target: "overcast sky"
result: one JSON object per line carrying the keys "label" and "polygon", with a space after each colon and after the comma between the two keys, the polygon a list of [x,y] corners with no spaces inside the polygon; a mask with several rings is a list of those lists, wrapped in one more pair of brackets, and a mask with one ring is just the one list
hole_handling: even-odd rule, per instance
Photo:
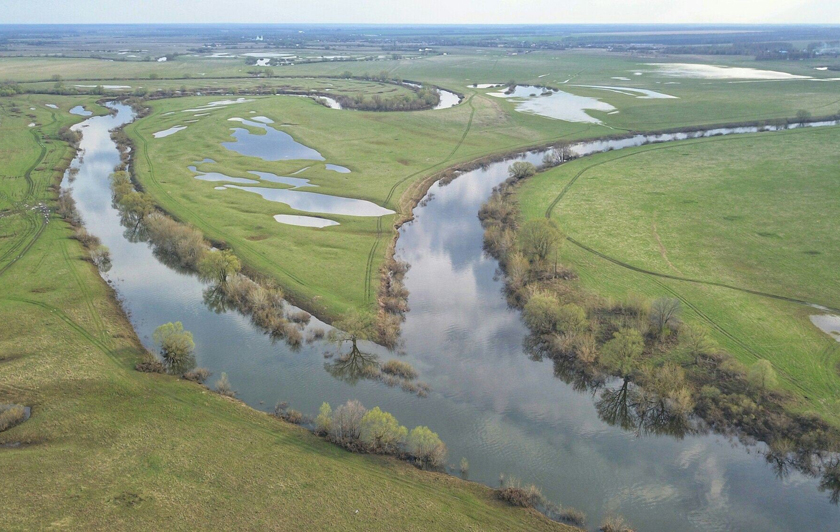
{"label": "overcast sky", "polygon": [[0,23],[341,23],[443,24],[552,23],[840,23],[840,0],[503,0],[462,0],[447,2],[436,0],[36,0],[0,0]]}

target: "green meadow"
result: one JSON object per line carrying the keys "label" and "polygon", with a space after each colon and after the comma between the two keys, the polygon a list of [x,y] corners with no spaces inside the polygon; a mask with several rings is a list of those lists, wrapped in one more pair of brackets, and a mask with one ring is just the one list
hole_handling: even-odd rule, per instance
{"label": "green meadow", "polygon": [[840,127],[830,127],[697,140],[629,149],[580,159],[540,174],[524,183],[518,193],[525,219],[549,216],[558,221],[571,240],[563,247],[562,258],[579,274],[582,287],[619,299],[636,292],[651,297],[678,297],[683,303],[685,321],[704,325],[721,345],[747,365],[761,358],[769,360],[780,374],[781,385],[799,399],[796,408],[821,415],[836,425],[840,424],[840,344],[811,323],[810,316],[823,313],[812,307],[787,300],[794,299],[835,309],[840,308],[840,285],[837,278],[837,265],[840,260],[840,182],[838,178]]}

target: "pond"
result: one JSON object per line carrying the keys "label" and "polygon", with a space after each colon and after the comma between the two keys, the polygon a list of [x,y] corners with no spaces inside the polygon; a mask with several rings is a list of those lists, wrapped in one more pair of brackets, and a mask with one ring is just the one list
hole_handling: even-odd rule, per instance
{"label": "pond", "polygon": [[92,112],[87,110],[83,107],[83,106],[79,105],[74,107],[69,110],[69,113],[72,114],[80,116],[88,116],[92,115]]}
{"label": "pond", "polygon": [[290,215],[275,215],[274,218],[279,223],[304,227],[322,228],[332,226],[339,225],[339,223],[328,219],[317,217]]}
{"label": "pond", "polygon": [[393,210],[387,209],[369,201],[294,190],[259,187],[249,187],[234,185],[226,185],[225,188],[241,190],[258,194],[268,201],[283,203],[296,210],[306,212],[354,216],[370,216],[375,217],[394,214]]}
{"label": "pond", "polygon": [[288,133],[278,130],[263,122],[239,118],[232,118],[228,120],[239,122],[249,127],[264,130],[266,134],[254,134],[249,129],[241,128],[233,128],[233,136],[235,141],[221,143],[225,148],[247,156],[259,157],[267,161],[289,160],[294,159],[324,161],[324,157],[316,150],[298,142]]}
{"label": "pond", "polygon": [[[152,331],[163,322],[180,320],[195,336],[199,364],[218,374],[227,372],[240,397],[255,408],[269,411],[277,400],[289,401],[293,407],[314,416],[323,400],[335,406],[351,399],[392,412],[405,426],[428,425],[448,444],[452,464],[465,457],[470,461],[470,479],[496,486],[500,472],[538,485],[551,500],[585,510],[592,525],[606,512],[622,513],[639,530],[834,530],[840,517],[840,512],[817,487],[818,481],[793,471],[779,479],[761,455],[718,436],[642,436],[602,422],[592,397],[555,377],[552,363],[532,361],[522,348],[526,332],[518,313],[507,307],[496,271],[497,263],[482,253],[482,230],[475,214],[495,186],[507,177],[508,160],[463,175],[448,185],[433,185],[434,200],[416,209],[417,219],[400,230],[399,257],[413,264],[406,279],[411,309],[404,325],[405,355],[391,354],[370,345],[363,346],[385,359],[398,357],[412,364],[432,389],[426,399],[369,380],[355,382],[338,373],[329,373],[323,354],[335,348],[319,340],[294,349],[270,339],[236,311],[213,311],[204,303],[206,286],[194,276],[164,266],[145,243],[130,241],[112,204],[107,177],[120,159],[107,131],[132,119],[130,108],[116,104],[117,114],[86,119],[82,146],[85,154],[72,190],[87,228],[110,248],[113,267],[105,276],[116,289],[141,340],[152,349]],[[313,319],[305,332],[328,327]],[[538,163],[540,153],[527,156]]]}
{"label": "pond", "polygon": [[542,116],[572,122],[579,122],[601,124],[600,120],[589,115],[586,111],[598,111],[607,112],[614,111],[615,107],[596,98],[577,95],[558,90],[554,91],[540,87],[517,85],[513,92],[491,92],[490,95],[502,98],[508,98],[517,103],[515,110],[520,112],[536,114]]}

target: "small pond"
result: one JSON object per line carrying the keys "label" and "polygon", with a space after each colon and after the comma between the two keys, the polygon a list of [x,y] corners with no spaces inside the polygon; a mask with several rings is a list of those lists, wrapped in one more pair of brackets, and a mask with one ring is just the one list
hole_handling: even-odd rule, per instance
{"label": "small pond", "polygon": [[324,161],[324,157],[316,150],[298,142],[288,133],[276,129],[265,123],[241,118],[232,118],[228,120],[239,122],[249,127],[265,130],[265,134],[254,134],[249,129],[241,128],[234,128],[232,135],[236,141],[221,143],[225,148],[247,156],[258,157],[267,161],[290,160],[296,159]]}
{"label": "small pond", "polygon": [[600,111],[607,112],[614,111],[616,107],[595,98],[577,95],[558,90],[554,91],[540,87],[517,85],[513,92],[494,92],[488,94],[502,98],[508,98],[517,103],[516,110],[520,112],[536,114],[542,116],[572,122],[579,122],[601,124],[600,120],[589,115],[586,111]]}

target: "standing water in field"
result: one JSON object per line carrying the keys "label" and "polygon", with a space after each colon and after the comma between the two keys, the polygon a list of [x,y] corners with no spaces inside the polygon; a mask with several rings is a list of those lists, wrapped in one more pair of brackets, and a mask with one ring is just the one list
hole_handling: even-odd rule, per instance
{"label": "standing water in field", "polygon": [[[840,519],[840,512],[817,487],[818,481],[793,471],[779,479],[756,447],[752,452],[719,436],[639,436],[601,421],[592,397],[555,378],[552,363],[532,361],[521,348],[527,332],[517,312],[507,308],[496,273],[497,263],[482,253],[483,232],[475,213],[494,187],[507,177],[508,160],[463,175],[448,185],[433,186],[434,200],[416,210],[417,219],[401,230],[399,257],[413,264],[406,278],[412,308],[404,325],[404,357],[366,344],[384,360],[398,357],[412,364],[432,389],[425,399],[370,381],[348,379],[326,372],[323,353],[335,348],[320,340],[294,349],[275,342],[236,311],[212,311],[205,303],[206,285],[192,275],[166,267],[145,243],[130,241],[111,200],[108,177],[120,159],[108,131],[133,119],[130,108],[116,103],[117,115],[90,118],[84,122],[83,161],[72,163],[80,172],[71,187],[86,228],[110,248],[112,268],[104,277],[116,288],[141,340],[153,350],[152,331],[163,322],[180,321],[194,334],[199,365],[212,370],[211,384],[224,371],[241,398],[256,409],[270,409],[278,399],[312,415],[324,400],[336,406],[352,398],[393,413],[404,426],[427,425],[437,432],[449,448],[449,463],[468,458],[470,479],[496,486],[501,472],[538,485],[550,500],[586,511],[590,525],[597,525],[605,513],[621,513],[639,530],[833,530]],[[329,328],[313,318],[304,332]],[[322,231],[302,226],[301,231]],[[535,153],[528,160],[541,160]]]}

